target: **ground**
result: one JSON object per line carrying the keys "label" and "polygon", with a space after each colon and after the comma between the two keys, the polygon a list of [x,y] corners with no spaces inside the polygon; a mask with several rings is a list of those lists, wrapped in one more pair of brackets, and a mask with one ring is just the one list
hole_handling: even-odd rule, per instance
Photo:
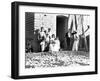
{"label": "ground", "polygon": [[79,52],[65,51],[61,51],[57,52],[45,52],[31,53],[26,53],[25,56],[25,68],[29,68],[44,67],[58,67],[62,66],[65,67],[74,65],[83,66],[88,66],[90,62],[89,61],[89,52],[77,51]]}

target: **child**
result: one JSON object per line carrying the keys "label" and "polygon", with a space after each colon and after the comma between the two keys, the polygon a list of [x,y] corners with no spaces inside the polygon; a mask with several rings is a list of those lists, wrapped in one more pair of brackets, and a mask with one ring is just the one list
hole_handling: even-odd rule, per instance
{"label": "child", "polygon": [[60,49],[60,42],[58,38],[58,37],[53,41],[51,41],[49,48],[50,48],[49,51],[59,51]]}
{"label": "child", "polygon": [[46,34],[46,38],[45,39],[46,43],[49,43],[50,39],[49,34]]}
{"label": "child", "polygon": [[55,39],[55,34],[52,34],[52,38],[51,36],[50,41],[54,41]]}
{"label": "child", "polygon": [[54,47],[55,51],[59,51],[60,49],[60,42],[58,37],[56,37],[55,42],[55,49]]}
{"label": "child", "polygon": [[51,51],[51,52],[55,51],[55,42],[54,41],[50,41],[49,47],[49,51]]}
{"label": "child", "polygon": [[45,48],[45,40],[42,40],[41,44],[40,42],[41,51],[44,52]]}

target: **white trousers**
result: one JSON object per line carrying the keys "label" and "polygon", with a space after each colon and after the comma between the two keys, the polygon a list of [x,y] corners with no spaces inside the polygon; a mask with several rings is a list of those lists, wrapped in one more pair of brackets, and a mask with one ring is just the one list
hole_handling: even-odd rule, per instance
{"label": "white trousers", "polygon": [[75,40],[73,44],[72,52],[73,51],[78,51],[79,41],[80,40]]}

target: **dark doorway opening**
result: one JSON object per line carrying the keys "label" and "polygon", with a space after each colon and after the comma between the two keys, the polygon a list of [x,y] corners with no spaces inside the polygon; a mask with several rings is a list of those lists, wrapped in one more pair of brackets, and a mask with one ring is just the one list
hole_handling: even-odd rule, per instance
{"label": "dark doorway opening", "polygon": [[57,19],[56,22],[57,20],[56,25],[57,23],[56,28],[57,29],[56,32],[57,38],[58,36],[61,44],[62,45],[60,45],[63,50],[66,50],[67,49],[67,45],[65,36],[67,31],[68,31],[68,17],[67,16],[60,15],[56,17],[58,18]]}

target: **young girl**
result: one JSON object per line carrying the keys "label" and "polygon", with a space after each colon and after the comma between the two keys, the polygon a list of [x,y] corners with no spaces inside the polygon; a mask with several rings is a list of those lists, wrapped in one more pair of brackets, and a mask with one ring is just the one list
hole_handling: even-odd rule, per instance
{"label": "young girl", "polygon": [[58,37],[56,37],[55,42],[55,51],[59,51],[60,49],[60,42]]}
{"label": "young girl", "polygon": [[54,41],[50,41],[49,47],[49,51],[51,51],[51,52],[55,51],[55,42]]}
{"label": "young girl", "polygon": [[54,41],[55,39],[55,34],[52,34],[52,38],[51,36],[50,41]]}
{"label": "young girl", "polygon": [[59,51],[60,49],[60,42],[58,38],[58,36],[53,42],[52,40],[49,46],[49,51]]}
{"label": "young girl", "polygon": [[40,44],[41,50],[43,53],[45,49],[45,40],[42,40]]}

